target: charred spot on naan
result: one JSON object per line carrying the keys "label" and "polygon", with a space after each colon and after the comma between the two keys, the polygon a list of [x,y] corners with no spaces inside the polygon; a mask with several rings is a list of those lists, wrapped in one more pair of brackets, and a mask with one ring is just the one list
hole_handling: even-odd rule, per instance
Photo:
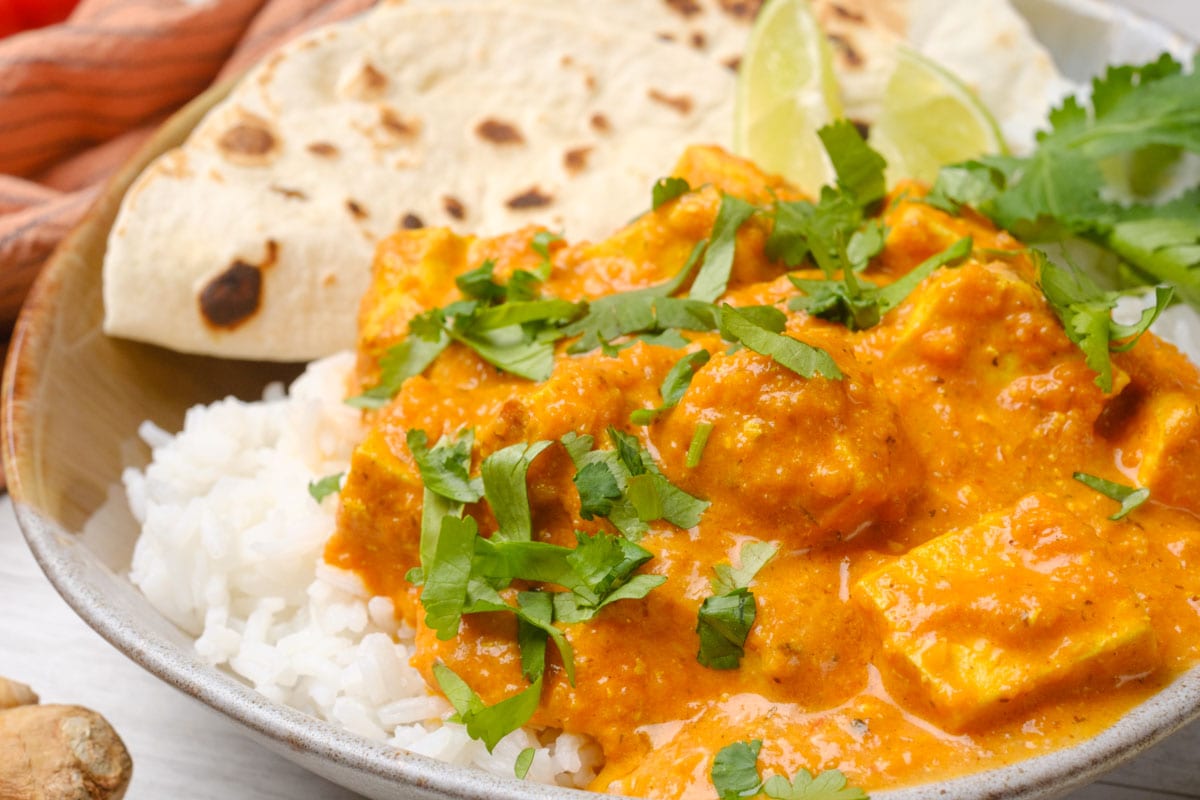
{"label": "charred spot on naan", "polygon": [[508,208],[514,210],[543,208],[553,203],[554,199],[553,195],[543,192],[539,186],[533,186],[509,198],[505,203]]}
{"label": "charred spot on naan", "polygon": [[281,148],[279,138],[273,130],[270,122],[263,118],[249,113],[242,113],[238,121],[221,135],[217,142],[217,147],[222,156],[231,163],[240,166],[259,167],[268,165],[279,155]]}
{"label": "charred spot on naan", "polygon": [[575,174],[580,172],[586,169],[588,164],[588,158],[594,148],[591,146],[581,146],[568,149],[564,154],[564,166],[568,173]]}
{"label": "charred spot on naan", "polygon": [[383,96],[389,88],[389,78],[369,61],[363,61],[356,70],[352,68],[344,72],[338,88],[339,94],[344,97],[361,100],[374,100]]}
{"label": "charred spot on naan", "polygon": [[263,272],[275,264],[279,254],[279,244],[274,240],[266,240],[264,261],[256,265],[238,258],[219,274],[207,282],[199,294],[198,299],[200,314],[207,325],[212,328],[227,330],[235,329],[255,315],[261,306],[262,294]]}
{"label": "charred spot on naan", "polygon": [[306,149],[312,154],[321,158],[336,158],[340,155],[340,151],[334,144],[323,141],[318,141],[309,144]]}
{"label": "charred spot on naan", "polygon": [[498,146],[521,145],[526,141],[524,136],[516,125],[506,121],[493,118],[487,118],[476,124],[475,131],[476,135],[485,141]]}

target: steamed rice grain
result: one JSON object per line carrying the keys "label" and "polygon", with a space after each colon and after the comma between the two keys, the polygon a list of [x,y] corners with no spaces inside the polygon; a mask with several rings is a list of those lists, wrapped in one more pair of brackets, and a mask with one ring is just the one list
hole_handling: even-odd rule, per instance
{"label": "steamed rice grain", "polygon": [[601,753],[583,736],[519,730],[507,735],[491,754],[458,724],[445,721],[453,710],[444,698],[430,694],[420,673],[410,665],[414,632],[396,621],[390,598],[369,596],[356,575],[324,564],[322,549],[335,528],[336,497],[316,503],[307,492],[308,482],[348,470],[352,450],[365,433],[359,413],[342,402],[355,357],[347,352],[313,363],[286,393],[280,384],[267,387],[262,401],[248,403],[232,398],[188,410],[182,432],[174,436],[147,422],[138,433],[154,453],[146,470],[127,469],[123,476],[130,507],[143,528],[133,558],[130,579],[162,614],[195,638],[196,652],[211,664],[227,669],[265,696],[334,723],[360,736],[449,762],[511,776],[518,753],[528,747],[536,748],[528,779],[583,787],[593,778]]}

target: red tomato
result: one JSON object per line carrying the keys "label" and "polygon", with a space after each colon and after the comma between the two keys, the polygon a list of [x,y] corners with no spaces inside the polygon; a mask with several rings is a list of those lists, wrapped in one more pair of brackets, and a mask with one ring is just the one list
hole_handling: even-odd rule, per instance
{"label": "red tomato", "polygon": [[22,30],[41,27],[60,22],[66,19],[77,4],[79,0],[0,0],[0,36],[7,35]]}

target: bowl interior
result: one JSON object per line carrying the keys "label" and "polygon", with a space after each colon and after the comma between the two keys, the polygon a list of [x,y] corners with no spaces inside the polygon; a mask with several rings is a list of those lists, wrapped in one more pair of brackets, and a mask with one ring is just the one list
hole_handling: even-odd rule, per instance
{"label": "bowl interior", "polygon": [[[53,583],[82,617],[117,647],[158,676],[228,715],[272,748],[328,778],[373,797],[395,796],[399,785],[413,798],[558,798],[584,796],[574,791],[499,779],[396,752],[267,701],[231,677],[200,662],[187,637],[159,616],[124,578],[138,531],[119,484],[123,468],[145,465],[149,450],[137,439],[137,429],[146,419],[167,430],[179,430],[187,407],[231,395],[247,399],[259,397],[266,382],[294,378],[299,366],[223,360],[178,354],[149,345],[109,338],[102,333],[101,267],[108,235],[123,195],[138,173],[155,157],[180,142],[228,87],[208,91],[173,118],[113,181],[85,221],[60,248],[37,283],[20,317],[4,372],[3,460],[23,530],[35,555]],[[918,787],[880,795],[899,800],[939,797],[1052,797],[1080,785],[1122,758],[1129,757],[1200,713],[1200,670],[1194,670],[1132,713],[1121,726],[1080,747],[938,787]],[[1182,55],[1188,43],[1158,27],[1090,0],[1017,0],[1070,76],[1078,78],[1096,71],[1106,59],[1145,59],[1167,49]],[[1105,45],[1078,32],[1094,29]]]}

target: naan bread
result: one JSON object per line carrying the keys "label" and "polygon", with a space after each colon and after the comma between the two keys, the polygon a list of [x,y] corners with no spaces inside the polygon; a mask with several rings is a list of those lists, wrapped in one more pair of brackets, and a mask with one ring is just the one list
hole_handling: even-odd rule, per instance
{"label": "naan bread", "polygon": [[[189,352],[250,359],[309,360],[353,345],[357,303],[366,286],[375,242],[399,227],[444,226],[487,236],[536,222],[576,240],[604,237],[648,203],[649,188],[689,142],[730,145],[734,76],[760,0],[389,0],[366,16],[298,39],[252,71],[181,147],[156,161],[130,189],[111,233],[104,269],[105,332]],[[977,90],[1019,148],[1066,85],[1008,0],[813,0],[818,17],[833,40],[848,117],[870,124],[893,66],[896,45],[904,40],[951,69]]]}
{"label": "naan bread", "polygon": [[415,3],[378,8],[358,21],[327,28],[294,42],[248,74],[228,99],[210,113],[182,147],[158,159],[131,187],[110,236],[104,276],[105,332],[186,351],[249,359],[307,360],[353,345],[357,303],[367,284],[374,244],[397,227],[448,226],[486,236],[536,222],[576,240],[603,237],[649,203],[650,186],[669,170],[686,142],[729,143],[734,72],[700,47],[663,42],[657,36],[569,12],[568,4],[529,4]]}

